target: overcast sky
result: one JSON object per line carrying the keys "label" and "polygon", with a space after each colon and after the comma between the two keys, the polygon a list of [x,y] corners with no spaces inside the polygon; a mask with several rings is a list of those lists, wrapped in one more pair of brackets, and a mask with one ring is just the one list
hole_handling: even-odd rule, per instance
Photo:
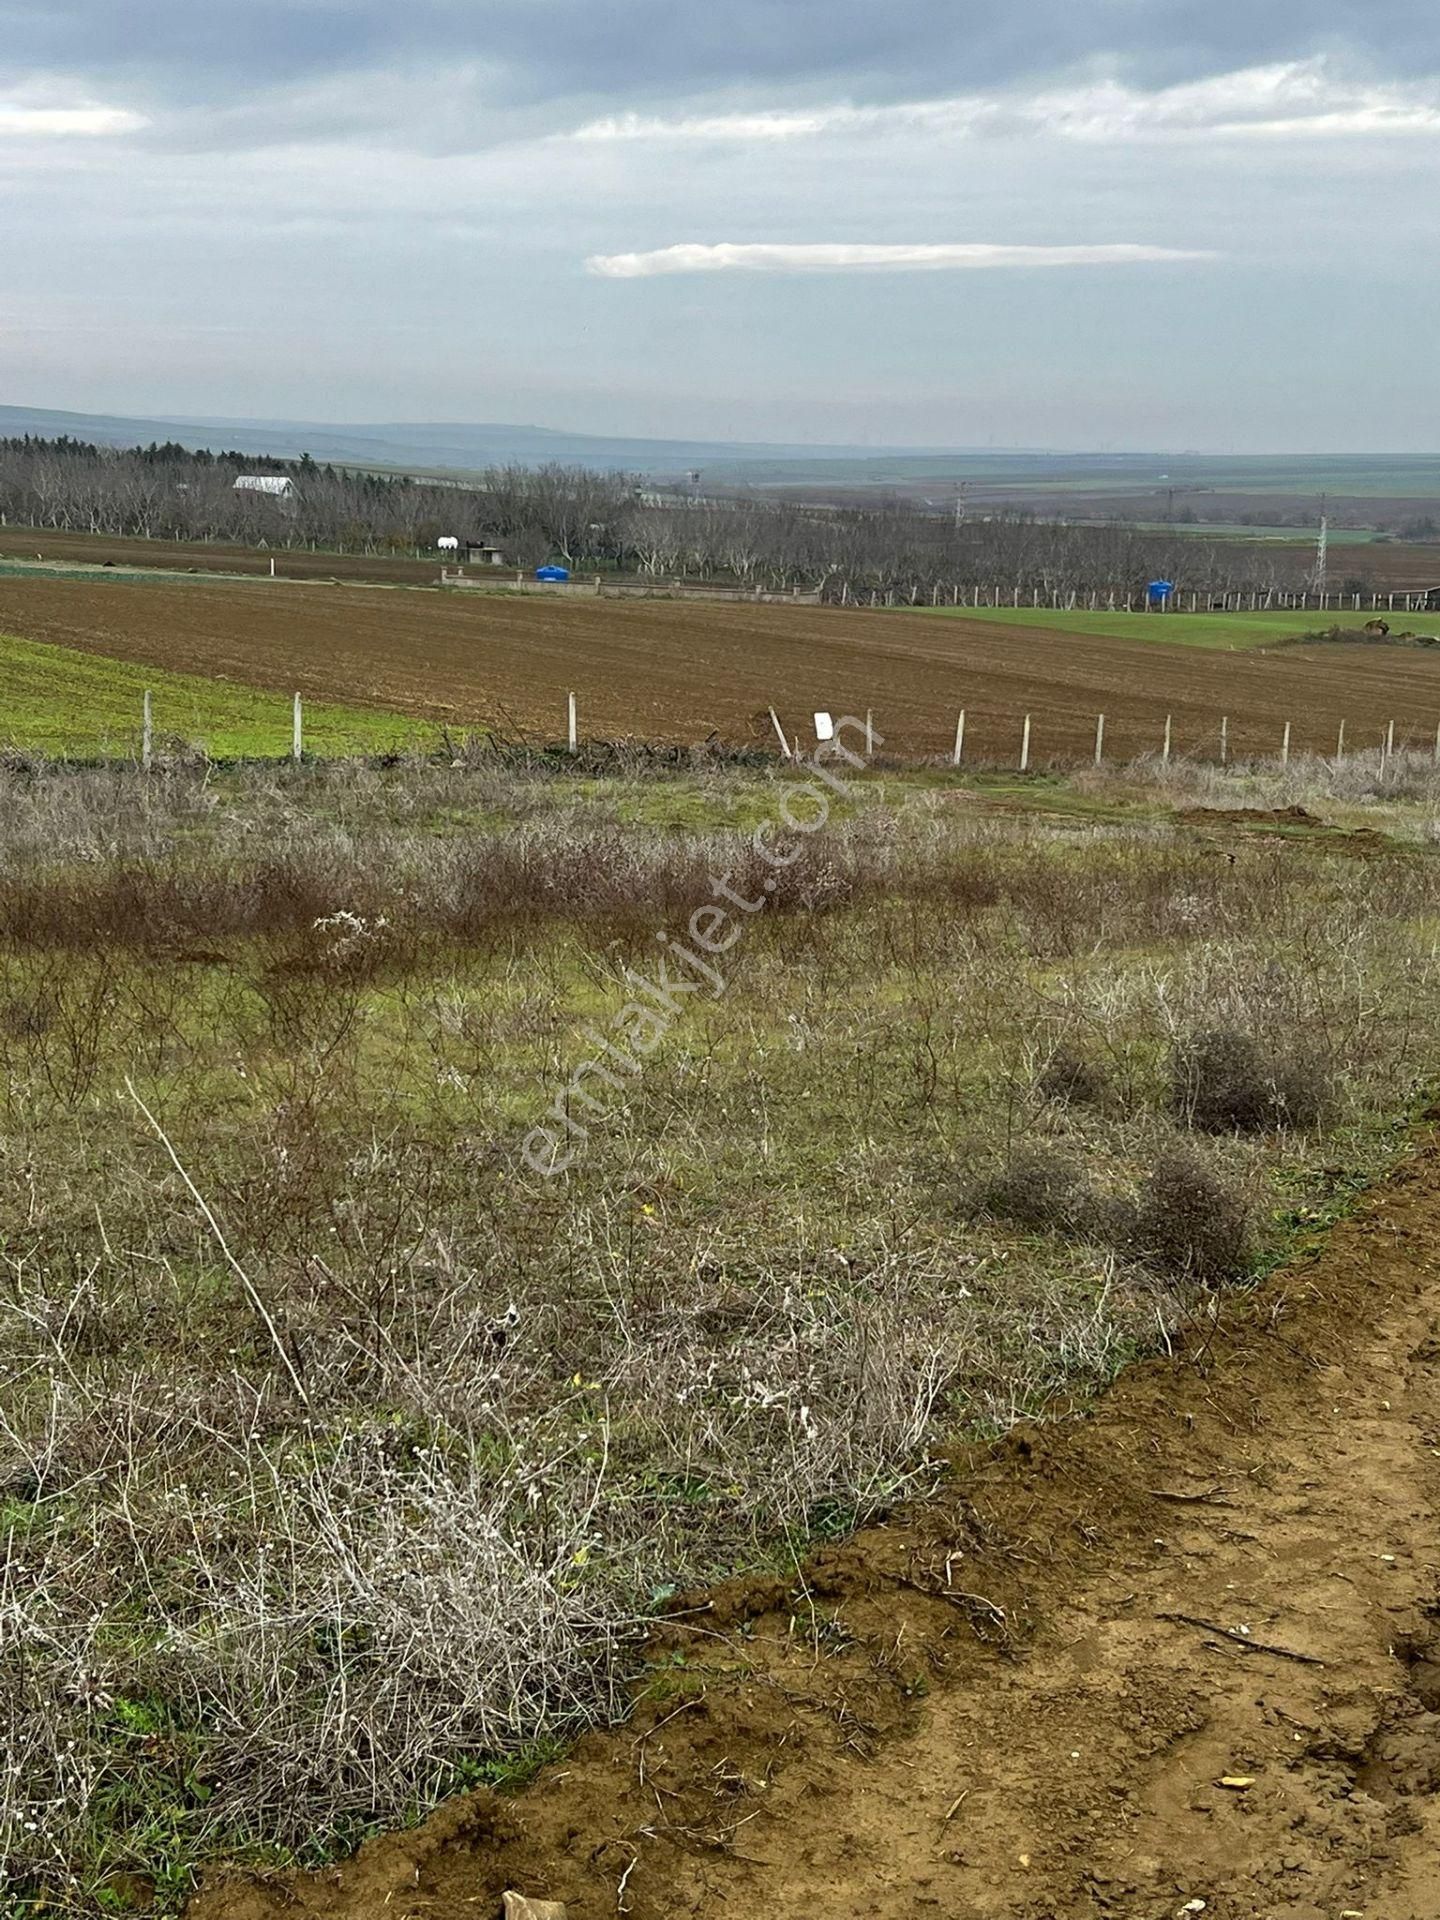
{"label": "overcast sky", "polygon": [[612,433],[929,445],[1432,451],[1440,440],[1440,10],[1432,0],[614,0],[0,0],[0,402],[92,410],[345,420],[509,420]]}

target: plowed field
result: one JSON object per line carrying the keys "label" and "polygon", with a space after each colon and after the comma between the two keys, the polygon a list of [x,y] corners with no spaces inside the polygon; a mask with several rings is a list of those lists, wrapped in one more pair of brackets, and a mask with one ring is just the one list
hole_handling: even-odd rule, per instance
{"label": "plowed field", "polygon": [[248,582],[0,579],[0,631],[175,670],[204,673],[329,701],[383,707],[458,726],[500,725],[536,740],[563,736],[567,690],[577,692],[583,735],[691,742],[714,731],[727,740],[772,739],[766,708],[773,704],[792,733],[806,728],[813,709],[860,714],[870,707],[887,748],[905,754],[946,752],[960,707],[968,711],[967,752],[974,760],[1013,765],[1025,713],[1034,715],[1033,765],[1085,757],[1099,710],[1107,715],[1107,750],[1118,757],[1160,747],[1167,713],[1173,716],[1176,751],[1214,751],[1221,715],[1228,715],[1234,751],[1275,751],[1288,720],[1295,749],[1332,750],[1343,718],[1351,748],[1376,743],[1392,718],[1400,739],[1431,740],[1440,717],[1440,658],[1418,650],[1335,647],[1233,655],[970,620],[942,621],[830,609],[535,599]]}

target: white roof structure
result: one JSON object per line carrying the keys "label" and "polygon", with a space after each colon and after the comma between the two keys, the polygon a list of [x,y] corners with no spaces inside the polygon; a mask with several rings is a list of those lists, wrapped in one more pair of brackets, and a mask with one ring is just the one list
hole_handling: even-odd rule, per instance
{"label": "white roof structure", "polygon": [[296,491],[294,481],[288,476],[242,476],[235,479],[234,490],[258,493],[279,498],[292,498]]}

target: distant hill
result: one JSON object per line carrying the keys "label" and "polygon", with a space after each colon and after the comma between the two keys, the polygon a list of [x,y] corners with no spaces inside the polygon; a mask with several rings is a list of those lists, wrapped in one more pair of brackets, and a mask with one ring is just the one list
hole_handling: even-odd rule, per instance
{"label": "distant hill", "polygon": [[505,462],[532,465],[553,462],[674,477],[695,468],[743,469],[888,460],[905,451],[842,446],[786,445],[600,437],[525,425],[397,423],[365,425],[279,420],[243,420],[211,417],[137,418],[0,406],[0,437],[29,434],[49,438],[65,435],[106,445],[127,446],[170,440],[191,448],[226,449],[291,459],[307,452],[321,461],[428,472],[471,472]]}
{"label": "distant hill", "polygon": [[[1365,503],[1392,508],[1440,499],[1440,456],[1344,455],[1211,455],[1141,450],[1103,453],[1024,449],[953,450],[608,437],[506,423],[333,423],[213,417],[131,417],[0,406],[0,437],[28,434],[48,438],[66,435],[101,444],[127,447],[171,440],[188,447],[295,459],[302,454],[352,468],[462,478],[494,465],[556,463],[635,473],[663,486],[699,469],[705,493],[747,488],[791,491],[810,501],[884,499],[898,492],[948,512],[963,481],[973,508],[1007,501],[1053,515],[1109,513],[1134,522],[1169,521],[1175,508],[1203,505],[1195,520],[1234,518],[1241,508],[1278,525],[1284,509],[1308,522],[1319,515],[1321,494],[1328,494],[1332,518],[1339,525],[1346,502],[1366,525]],[[1228,495],[1237,513],[1217,511]]]}

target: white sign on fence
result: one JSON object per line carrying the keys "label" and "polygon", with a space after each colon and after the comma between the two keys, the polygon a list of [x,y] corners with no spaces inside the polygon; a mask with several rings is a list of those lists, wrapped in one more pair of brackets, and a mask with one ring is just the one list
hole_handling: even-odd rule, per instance
{"label": "white sign on fence", "polygon": [[813,717],[815,734],[818,743],[825,743],[833,741],[835,734],[834,722],[830,713],[823,711],[817,711]]}

